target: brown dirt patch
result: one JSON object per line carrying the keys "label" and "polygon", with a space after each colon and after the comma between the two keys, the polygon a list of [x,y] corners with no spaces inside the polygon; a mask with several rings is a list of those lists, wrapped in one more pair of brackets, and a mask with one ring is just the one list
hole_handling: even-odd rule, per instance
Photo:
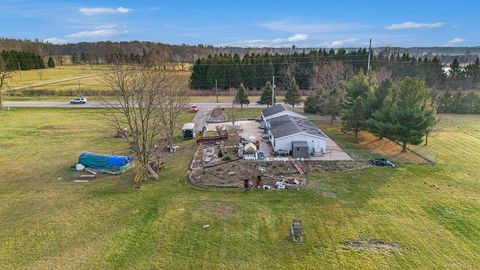
{"label": "brown dirt patch", "polygon": [[235,207],[228,203],[222,202],[207,202],[202,204],[201,204],[198,209],[199,212],[204,213],[212,214],[214,215],[223,217],[228,216],[234,213],[236,209],[235,208]]}
{"label": "brown dirt patch", "polygon": [[342,249],[345,250],[365,250],[374,252],[385,251],[395,251],[401,249],[401,247],[398,243],[385,241],[376,239],[369,239],[367,240],[356,240],[346,241],[342,243]]}
{"label": "brown dirt patch", "polygon": [[428,163],[427,161],[411,151],[407,151],[406,153],[402,152],[402,147],[398,144],[387,139],[380,139],[369,132],[363,131],[360,135],[359,145],[368,150],[375,153],[396,158],[401,159],[408,162],[417,163]]}
{"label": "brown dirt patch", "polygon": [[305,170],[310,173],[315,172],[347,172],[359,170],[370,167],[372,166],[366,161],[357,161],[353,160],[345,161],[340,160],[338,161],[306,161],[300,162]]}

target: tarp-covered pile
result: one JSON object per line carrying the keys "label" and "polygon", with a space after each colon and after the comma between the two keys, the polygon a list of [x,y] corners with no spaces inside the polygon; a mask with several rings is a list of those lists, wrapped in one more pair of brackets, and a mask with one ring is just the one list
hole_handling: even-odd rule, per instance
{"label": "tarp-covered pile", "polygon": [[123,156],[107,155],[88,152],[82,152],[79,157],[78,162],[87,168],[94,169],[103,172],[115,174],[119,174],[124,172],[133,167],[134,167],[133,158],[129,156]]}

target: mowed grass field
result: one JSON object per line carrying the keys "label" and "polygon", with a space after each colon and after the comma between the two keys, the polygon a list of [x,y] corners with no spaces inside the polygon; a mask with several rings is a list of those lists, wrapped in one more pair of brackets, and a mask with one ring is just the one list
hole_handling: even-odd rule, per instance
{"label": "mowed grass field", "polygon": [[[145,184],[140,188],[135,188],[129,173],[118,177],[103,177],[87,184],[72,184],[73,174],[69,168],[82,150],[110,153],[124,153],[126,146],[122,141],[112,137],[114,131],[103,118],[101,110],[79,109],[11,109],[0,113],[0,260],[3,269],[328,269],[477,269],[480,258],[480,163],[480,116],[458,115],[443,115],[439,130],[430,138],[430,147],[437,152],[438,165],[401,165],[395,168],[374,168],[348,173],[320,173],[311,175],[308,188],[298,191],[288,190],[278,191],[218,189],[199,189],[188,185],[186,178],[194,141],[178,141],[180,148],[178,153],[167,158],[166,168],[161,172],[162,180]],[[289,241],[288,230],[293,218],[302,218],[306,242],[299,245]],[[182,116],[182,122],[189,121],[193,115],[187,113]],[[355,243],[383,243],[383,245],[351,245]],[[334,139],[337,133],[333,130],[325,130]],[[340,138],[339,143],[347,144],[346,138]]]}
{"label": "mowed grass field", "polygon": [[[109,70],[109,67],[104,65],[70,65],[66,66],[58,66],[54,68],[40,69],[33,70],[17,71],[13,72],[10,80],[8,80],[8,86],[12,88],[15,87],[32,85],[35,84],[48,83],[55,86],[55,81],[58,80],[70,79],[80,77],[91,75],[100,74],[105,72]],[[80,79],[81,82],[92,82],[92,79]],[[76,86],[77,82],[75,79],[74,83]],[[95,84],[97,81],[95,79]],[[62,83],[57,83],[60,85]]]}

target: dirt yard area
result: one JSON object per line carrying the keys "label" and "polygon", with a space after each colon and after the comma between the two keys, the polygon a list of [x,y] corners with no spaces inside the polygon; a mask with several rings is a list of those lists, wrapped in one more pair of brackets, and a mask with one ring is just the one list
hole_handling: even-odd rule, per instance
{"label": "dirt yard area", "polygon": [[[251,141],[259,141],[260,145],[259,150],[264,152],[266,157],[272,156],[273,149],[269,141],[267,136],[260,127],[260,125],[257,121],[247,120],[240,121],[235,121],[235,128],[237,131],[239,136],[243,138],[247,139]],[[226,128],[233,126],[231,122],[224,122],[222,123],[211,123],[207,125],[207,131],[216,131],[217,127]]]}
{"label": "dirt yard area", "polygon": [[305,175],[301,175],[295,168],[292,162],[275,162],[238,160],[230,162],[206,167],[201,170],[194,170],[191,175],[191,180],[193,184],[202,186],[219,187],[227,187],[240,188],[244,187],[244,181],[248,180],[251,185],[256,185],[257,176],[261,176],[262,184],[271,186],[275,186],[276,182],[282,182],[293,185],[290,187],[301,188],[305,187],[307,183],[307,179]]}

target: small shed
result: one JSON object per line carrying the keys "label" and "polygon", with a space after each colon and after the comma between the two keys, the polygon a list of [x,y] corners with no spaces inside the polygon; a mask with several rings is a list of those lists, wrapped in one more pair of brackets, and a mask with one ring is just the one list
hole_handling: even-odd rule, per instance
{"label": "small shed", "polygon": [[185,139],[193,139],[195,136],[195,130],[194,132],[195,124],[193,123],[187,123],[183,125],[182,132],[182,138]]}
{"label": "small shed", "polygon": [[293,158],[302,158],[307,159],[309,158],[308,151],[308,143],[305,141],[293,141],[292,144],[292,154]]}
{"label": "small shed", "polygon": [[252,154],[256,153],[257,149],[256,145],[251,142],[247,143],[244,147],[244,153],[248,154]]}

